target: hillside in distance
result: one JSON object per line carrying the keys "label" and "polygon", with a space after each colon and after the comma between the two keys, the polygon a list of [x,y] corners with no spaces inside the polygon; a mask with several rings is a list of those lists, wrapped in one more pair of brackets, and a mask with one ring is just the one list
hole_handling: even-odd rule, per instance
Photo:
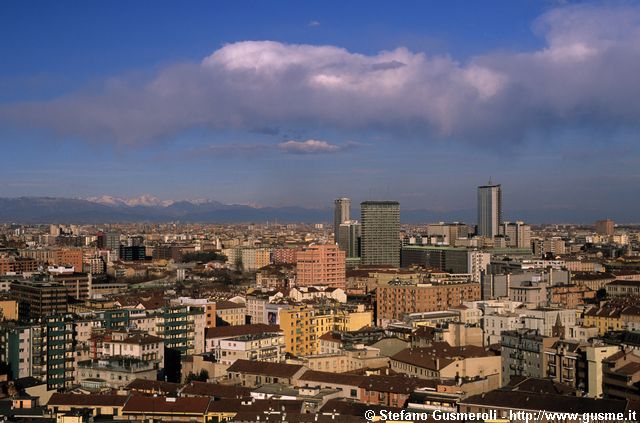
{"label": "hillside in distance", "polygon": [[[85,199],[78,199],[54,197],[34,197],[0,198],[0,222],[9,223],[77,223],[82,224],[105,223],[166,222],[170,221],[212,223],[259,223],[268,222],[291,223],[330,223],[333,218],[333,212],[331,208],[316,209],[292,206],[272,207],[258,207],[247,205],[230,205],[215,201],[202,199],[187,201],[159,200],[154,197],[144,196],[137,199],[122,199],[104,196]],[[634,223],[640,220],[633,210],[624,211],[620,210],[614,215],[604,217],[596,210],[572,208],[511,211],[505,214],[505,220],[522,220],[529,223],[582,223],[591,224],[596,220],[604,218],[613,218],[617,222]],[[435,211],[424,209],[406,209],[401,207],[401,219],[403,223],[413,224],[445,221],[450,222],[457,221],[472,224],[476,221],[476,211],[472,209],[449,211]],[[360,214],[356,204],[351,213],[357,219]]]}
{"label": "hillside in distance", "polygon": [[328,221],[331,214],[330,210],[310,209],[299,207],[266,207],[260,208],[244,205],[227,205],[213,201],[202,201],[198,202],[178,201],[165,204],[130,205],[120,202],[108,203],[78,199],[47,197],[20,197],[18,198],[0,198],[0,221],[5,222],[34,223],[84,223],[135,222],[158,222],[173,221],[219,223],[264,222],[270,221],[287,222],[321,222]]}

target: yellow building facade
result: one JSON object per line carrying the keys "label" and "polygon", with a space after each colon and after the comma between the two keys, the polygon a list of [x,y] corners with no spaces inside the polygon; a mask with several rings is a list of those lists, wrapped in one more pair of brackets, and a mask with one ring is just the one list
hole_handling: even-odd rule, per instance
{"label": "yellow building facade", "polygon": [[0,320],[18,320],[18,305],[17,301],[13,300],[5,300],[0,302]]}
{"label": "yellow building facade", "polygon": [[320,336],[333,331],[354,331],[372,325],[373,313],[363,307],[353,310],[335,307],[299,305],[288,309],[280,309],[280,326],[284,333],[285,339],[285,351],[296,356],[316,355],[320,353]]}
{"label": "yellow building facade", "polygon": [[598,331],[598,335],[603,335],[609,331],[616,331],[623,330],[625,326],[625,322],[622,317],[620,308],[614,307],[605,307],[607,306],[599,308],[595,307],[585,312],[583,316],[583,325],[586,327],[596,327]]}

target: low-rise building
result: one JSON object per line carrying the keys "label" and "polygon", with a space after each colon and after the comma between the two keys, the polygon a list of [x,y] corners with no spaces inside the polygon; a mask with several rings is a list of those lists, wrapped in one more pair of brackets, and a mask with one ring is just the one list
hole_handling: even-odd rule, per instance
{"label": "low-rise building", "polygon": [[513,301],[523,303],[529,306],[536,307],[544,306],[548,305],[549,299],[547,289],[549,283],[538,280],[533,280],[531,281],[524,281],[517,285],[509,287],[508,294],[510,300]]}
{"label": "low-rise building", "polygon": [[274,333],[283,334],[278,325],[255,324],[250,325],[234,326],[223,326],[212,328],[207,328],[205,334],[205,345],[204,352],[209,353],[214,353],[220,350],[220,342],[225,339],[234,338],[239,336],[256,335],[264,333]]}
{"label": "low-rise building", "polygon": [[94,359],[78,362],[78,377],[77,381],[85,388],[95,390],[106,388],[111,388],[120,389],[125,387],[132,381],[136,379],[157,380],[157,371],[155,363],[132,358],[113,358],[111,359]]}
{"label": "low-rise building", "polygon": [[176,421],[180,422],[207,421],[213,421],[213,416],[209,411],[212,399],[203,397],[174,397],[152,396],[130,396],[122,410],[122,419],[130,421]]}
{"label": "low-rise building", "polygon": [[572,272],[571,279],[574,284],[588,288],[593,291],[597,291],[606,287],[607,284],[616,280],[615,275],[607,272]]}
{"label": "low-rise building", "polygon": [[246,322],[246,305],[225,300],[215,302],[215,311],[217,318],[221,321],[221,325],[225,325],[225,324],[233,326],[238,325],[244,325]]}
{"label": "low-rise building", "polygon": [[576,322],[576,309],[568,309],[544,307],[540,307],[532,309],[521,309],[523,326],[524,329],[535,330],[540,334],[544,336],[550,336],[565,337],[568,332],[568,328],[575,326]]}
{"label": "low-rise building", "polygon": [[621,279],[610,282],[605,285],[605,289],[608,297],[640,296],[640,280],[626,279]]}
{"label": "low-rise building", "polygon": [[259,292],[253,292],[246,297],[246,313],[251,324],[268,324],[267,305],[278,299],[282,299],[285,295],[279,291],[273,291],[263,292],[257,291]]}
{"label": "low-rise building", "polygon": [[299,286],[292,288],[289,292],[289,297],[295,301],[299,302],[308,301],[313,301],[323,299],[332,300],[341,303],[347,303],[347,296],[344,289],[340,288],[325,286]]}
{"label": "low-rise building", "polygon": [[550,305],[570,309],[574,309],[578,306],[584,304],[587,300],[591,300],[595,298],[596,292],[584,286],[576,285],[558,285],[556,286],[551,286],[547,288],[550,302]]}
{"label": "low-rise building", "polygon": [[557,337],[548,337],[540,335],[536,330],[521,329],[513,331],[506,331],[502,333],[501,346],[502,386],[507,385],[513,376],[519,376],[541,378],[547,377],[548,369],[548,365],[547,358],[544,353],[546,348],[550,348],[558,339]]}
{"label": "low-rise building", "polygon": [[256,387],[266,383],[283,383],[291,385],[295,384],[300,376],[307,370],[304,366],[291,364],[266,362],[262,362],[239,359],[234,362],[227,370],[228,374],[228,379],[235,384],[247,387]]}
{"label": "low-rise building", "polygon": [[424,348],[408,348],[391,357],[391,369],[396,372],[423,379],[449,379],[462,378],[485,377],[491,379],[491,384],[496,387],[500,386],[501,374],[501,358],[489,350],[482,347],[473,346],[453,347],[446,343],[440,342]]}
{"label": "low-rise building", "polygon": [[103,337],[101,352],[102,358],[121,357],[132,358],[155,363],[157,367],[164,359],[164,339],[144,333],[119,332],[115,331]]}
{"label": "low-rise building", "polygon": [[62,415],[73,410],[83,409],[87,409],[91,410],[91,415],[95,416],[119,418],[122,414],[122,409],[129,399],[129,395],[115,395],[109,394],[93,395],[66,393],[54,393],[49,400],[46,406],[48,411],[56,415]]}
{"label": "low-rise building", "polygon": [[[536,392],[513,389],[499,389],[462,399],[459,404],[459,413],[488,413],[494,409],[498,419],[509,418],[510,413],[524,412],[535,415],[543,409],[547,412],[576,413],[577,419],[568,418],[564,421],[568,423],[579,423],[583,421],[583,413],[597,414],[608,413],[627,415],[628,403],[624,401],[605,399],[596,399],[566,395],[560,395],[556,392]],[[524,419],[517,419],[514,421],[524,421]]]}
{"label": "low-rise building", "polygon": [[636,350],[623,349],[606,358],[603,362],[603,393],[605,398],[625,400],[640,401],[640,353]]}
{"label": "low-rise building", "polygon": [[607,304],[605,304],[600,307],[596,306],[591,307],[583,313],[583,325],[589,327],[598,327],[598,335],[603,335],[609,331],[618,331],[624,329],[625,324],[622,318],[622,314],[623,307]]}
{"label": "low-rise building", "polygon": [[285,344],[283,332],[279,331],[277,332],[269,332],[254,334],[248,334],[222,339],[219,341],[218,348],[214,350],[216,357],[220,363],[230,365],[239,359],[267,362],[280,362],[284,360],[284,352]]}
{"label": "low-rise building", "polygon": [[294,359],[288,360],[288,362],[303,365],[311,370],[339,373],[354,371],[362,369],[376,369],[389,367],[389,358],[381,355],[379,349],[370,347],[363,346],[359,348],[351,348],[343,350],[339,352],[305,356]]}
{"label": "low-rise building", "polygon": [[488,314],[483,317],[483,333],[485,345],[497,344],[501,342],[501,337],[503,332],[516,330],[523,327],[522,322],[521,315],[519,314],[508,312],[497,314]]}

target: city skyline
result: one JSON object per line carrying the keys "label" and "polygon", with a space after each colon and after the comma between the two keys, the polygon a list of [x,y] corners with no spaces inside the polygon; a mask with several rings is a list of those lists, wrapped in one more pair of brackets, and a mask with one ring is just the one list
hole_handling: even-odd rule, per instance
{"label": "city skyline", "polygon": [[351,423],[370,421],[639,422],[640,400],[640,157],[640,0],[493,0],[489,2],[360,0],[319,2],[235,0],[39,1],[5,0],[0,7],[0,287],[0,422],[42,421],[62,423],[136,421]]}
{"label": "city skyline", "polygon": [[634,190],[638,183],[638,94],[634,74],[640,55],[637,48],[640,9],[636,4],[583,2],[561,5],[544,2],[428,5],[416,2],[390,12],[386,2],[292,6],[287,3],[246,7],[246,3],[194,3],[177,13],[169,3],[146,3],[128,6],[126,17],[120,11],[123,3],[44,7],[41,21],[29,3],[14,2],[4,5],[0,33],[7,42],[0,46],[0,54],[8,58],[0,73],[0,137],[7,160],[0,172],[0,197],[41,196],[84,198],[105,195],[135,197],[148,193],[163,199],[208,198],[225,203],[321,208],[341,194],[357,200],[395,198],[408,209],[429,209],[443,212],[474,209],[474,187],[489,177],[510,183],[504,188],[512,210],[538,210],[568,216],[583,209],[605,217],[615,210],[632,210],[640,205]]}

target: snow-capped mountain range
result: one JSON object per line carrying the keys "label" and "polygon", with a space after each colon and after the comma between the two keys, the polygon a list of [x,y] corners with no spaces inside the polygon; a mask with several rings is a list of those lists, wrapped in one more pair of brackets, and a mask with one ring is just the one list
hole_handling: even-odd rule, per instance
{"label": "snow-capped mountain range", "polygon": [[95,223],[118,222],[164,222],[169,221],[231,223],[276,221],[281,222],[319,222],[328,221],[331,215],[330,209],[309,209],[301,207],[258,207],[250,205],[230,205],[207,199],[173,200],[163,200],[151,195],[145,195],[135,198],[127,198],[105,195],[87,198],[34,197],[0,198],[0,222],[41,223]]}
{"label": "snow-capped mountain range", "polygon": [[[150,194],[144,194],[140,196],[131,198],[116,197],[108,195],[104,195],[97,197],[80,198],[87,201],[100,204],[112,206],[122,206],[135,207],[139,206],[148,207],[167,207],[172,205],[179,201],[173,200],[162,200],[157,197]],[[200,205],[212,203],[218,203],[212,200],[203,198],[191,199],[183,200],[181,201],[196,205]]]}

